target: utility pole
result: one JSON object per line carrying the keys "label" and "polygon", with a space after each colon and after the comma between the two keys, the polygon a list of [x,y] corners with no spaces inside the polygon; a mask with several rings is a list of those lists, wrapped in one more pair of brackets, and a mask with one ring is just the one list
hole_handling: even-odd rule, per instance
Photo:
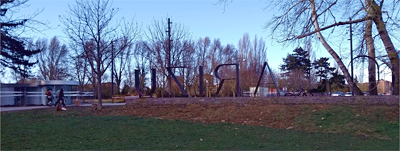
{"label": "utility pole", "polygon": [[112,54],[110,55],[112,55],[111,59],[112,57],[112,64],[111,71],[112,69],[111,73],[112,71],[111,76],[111,97],[113,97],[114,87],[113,74],[114,76],[114,53],[113,40],[111,43],[112,50],[111,48]]}
{"label": "utility pole", "polygon": [[[350,44],[351,58],[351,80],[354,81],[353,76],[354,78],[353,73],[353,54],[352,39],[352,24],[350,24]],[[350,17],[350,21],[351,23],[351,19]],[[352,95],[354,96],[353,92]]]}
{"label": "utility pole", "polygon": [[[171,40],[172,42],[171,37],[171,30],[170,25],[172,22],[171,23],[170,18],[168,18],[168,30],[166,31],[168,34],[168,68],[172,67],[171,66]],[[172,97],[172,83],[171,76],[172,75],[168,74],[168,82],[169,92],[169,96]]]}

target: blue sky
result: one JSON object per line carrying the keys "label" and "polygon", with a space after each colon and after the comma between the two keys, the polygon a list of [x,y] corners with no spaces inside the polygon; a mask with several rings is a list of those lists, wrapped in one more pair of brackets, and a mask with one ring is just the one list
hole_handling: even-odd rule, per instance
{"label": "blue sky", "polygon": [[[231,3],[224,9],[224,5],[217,4],[218,0],[129,0],[113,0],[113,7],[121,9],[117,14],[116,19],[121,18],[130,19],[135,18],[135,21],[142,25],[143,32],[149,24],[150,25],[153,19],[161,20],[170,17],[172,22],[178,22],[188,27],[194,39],[202,37],[219,38],[222,44],[232,44],[237,47],[239,39],[243,36],[244,33],[248,33],[252,38],[256,35],[263,38],[268,48],[268,58],[272,68],[277,69],[282,62],[282,58],[291,53],[295,46],[291,47],[283,48],[281,44],[275,42],[269,39],[269,33],[262,26],[272,18],[271,11],[267,11],[262,8],[267,7],[266,1],[254,0],[238,0]],[[48,21],[51,29],[45,31],[41,34],[36,33],[27,35],[30,37],[37,38],[47,37],[49,39],[54,36],[61,38],[65,36],[62,30],[62,25],[59,19],[59,15],[67,15],[68,5],[75,5],[75,0],[29,0],[28,3],[30,6],[21,10],[19,14],[32,14],[34,11],[43,9],[43,12],[38,15],[35,19],[42,21]],[[278,51],[279,49],[279,53],[273,53]]]}
{"label": "blue sky", "polygon": [[[195,0],[191,1],[177,0],[113,0],[113,6],[122,10],[117,13],[116,19],[124,17],[124,18],[129,19],[135,18],[136,21],[145,27],[150,24],[153,19],[166,19],[167,17],[171,18],[172,22],[178,22],[187,26],[195,38],[208,36],[212,38],[220,38],[223,43],[227,43],[236,44],[243,34],[247,32],[251,35],[256,35],[265,37],[268,35],[262,27],[271,17],[268,11],[263,11],[265,1],[254,0],[246,1],[236,1],[229,4],[224,10],[224,6],[216,4],[218,0]],[[38,20],[47,21],[51,22],[50,26],[56,28],[51,30],[45,31],[46,35],[51,37],[55,35],[60,36],[65,35],[61,32],[62,28],[57,26],[61,24],[58,17],[60,15],[65,15],[69,5],[74,5],[76,1],[70,0],[31,0],[27,3],[31,6],[21,10],[20,14],[31,13],[39,9],[44,9],[42,13],[35,18]],[[37,36],[42,37],[42,35]]]}
{"label": "blue sky", "polygon": [[[248,33],[253,40],[255,35],[263,38],[268,49],[267,54],[268,61],[271,67],[278,72],[279,65],[283,63],[281,59],[285,57],[290,53],[299,45],[289,45],[285,47],[281,44],[271,39],[269,31],[262,27],[273,17],[272,14],[277,10],[267,10],[263,9],[268,5],[269,0],[234,0],[224,9],[224,5],[217,5],[218,0],[113,0],[113,7],[121,9],[117,14],[116,19],[123,18],[130,19],[135,18],[135,21],[142,25],[142,31],[146,30],[146,26],[150,25],[153,19],[162,19],[171,18],[172,22],[178,22],[188,27],[194,39],[207,36],[212,39],[219,38],[222,44],[234,44],[237,49],[238,42],[244,33]],[[30,6],[20,10],[19,14],[31,14],[37,10],[43,9],[43,12],[34,19],[41,21],[48,21],[51,29],[45,31],[41,34],[34,33],[27,36],[37,38],[45,37],[49,39],[54,36],[56,36],[63,40],[64,34],[62,31],[62,25],[59,19],[59,15],[67,15],[68,5],[75,5],[75,0],[29,0],[28,3]],[[323,57],[330,57],[330,61],[334,61],[322,46],[314,46],[313,50],[315,51],[316,58]],[[339,55],[346,55],[349,53],[343,53],[343,50],[339,50]],[[67,43],[66,39],[61,42]],[[333,66],[333,62],[330,64]]]}

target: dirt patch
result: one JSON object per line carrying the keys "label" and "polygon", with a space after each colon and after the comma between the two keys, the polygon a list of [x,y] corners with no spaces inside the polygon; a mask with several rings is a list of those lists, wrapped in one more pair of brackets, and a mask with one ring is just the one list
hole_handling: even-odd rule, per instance
{"label": "dirt patch", "polygon": [[[307,115],[311,113],[330,108],[336,105],[341,105],[352,100],[333,101],[329,99],[333,98],[324,98],[286,97],[287,100],[277,100],[273,98],[268,100],[249,98],[184,98],[152,99],[144,99],[128,103],[124,107],[106,108],[93,112],[97,115],[118,115],[131,116],[154,117],[161,119],[175,119],[207,123],[229,123],[247,125],[252,125],[267,126],[272,128],[287,129],[304,129],[304,127],[297,127],[294,120],[299,115]],[[373,118],[381,118],[371,114],[373,110],[383,110],[381,116],[385,116],[385,119],[392,120],[399,120],[398,100],[396,105],[393,101],[389,103],[374,101],[380,104],[371,104],[365,101],[362,99],[355,99],[357,102],[350,103],[355,112]],[[308,102],[314,99],[317,103]],[[385,110],[389,107],[391,110]],[[366,104],[359,104],[361,102]],[[289,102],[291,98],[292,102]],[[338,102],[340,104],[334,104]]]}

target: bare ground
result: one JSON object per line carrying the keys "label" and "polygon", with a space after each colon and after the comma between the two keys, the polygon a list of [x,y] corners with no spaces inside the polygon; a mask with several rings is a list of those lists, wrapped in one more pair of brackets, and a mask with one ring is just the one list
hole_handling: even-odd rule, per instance
{"label": "bare ground", "polygon": [[286,129],[299,129],[308,131],[312,131],[313,128],[309,128],[295,124],[295,118],[300,115],[306,115],[312,112],[316,112],[320,110],[325,110],[337,106],[350,106],[355,113],[371,118],[376,118],[372,111],[381,110],[385,120],[394,121],[399,121],[399,96],[360,96],[358,97],[282,97],[260,98],[243,98],[245,97],[234,98],[150,98],[131,101],[122,107],[111,107],[93,111],[97,115],[119,115],[132,116],[153,117],[161,119],[175,119],[207,123],[229,123],[247,125],[252,125],[265,126],[273,128]]}

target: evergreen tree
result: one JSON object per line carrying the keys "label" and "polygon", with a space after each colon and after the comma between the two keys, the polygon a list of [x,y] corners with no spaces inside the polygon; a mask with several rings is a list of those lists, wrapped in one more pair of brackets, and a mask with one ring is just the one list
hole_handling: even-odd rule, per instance
{"label": "evergreen tree", "polygon": [[318,70],[316,72],[316,74],[319,78],[320,76],[322,81],[322,78],[327,78],[329,74],[333,74],[331,73],[336,69],[331,67],[330,68],[330,63],[328,62],[329,58],[323,57],[318,60],[316,60],[313,64],[314,69]]}
{"label": "evergreen tree", "polygon": [[7,10],[8,12],[10,8],[14,8],[18,9],[17,7],[22,5],[27,2],[27,0],[23,1],[15,0],[1,0],[1,9],[0,13],[1,19],[1,49],[0,64],[5,67],[10,68],[17,73],[18,73],[23,77],[28,77],[29,73],[29,68],[38,62],[33,62],[28,59],[36,54],[40,52],[40,50],[30,50],[26,48],[26,43],[24,39],[18,35],[14,34],[17,29],[23,28],[29,19],[13,19],[6,16]]}
{"label": "evergreen tree", "polygon": [[332,73],[332,77],[329,80],[330,84],[333,85],[331,84],[335,84],[340,88],[344,88],[345,84],[345,77],[343,75],[339,74],[338,70],[336,70],[336,71]]}
{"label": "evergreen tree", "polygon": [[280,69],[285,72],[286,76],[291,71],[295,69],[299,69],[303,71],[305,73],[305,77],[307,78],[310,77],[311,63],[309,59],[309,53],[301,48],[301,47],[294,49],[294,54],[290,54],[285,58],[283,58],[284,65],[281,65]]}

